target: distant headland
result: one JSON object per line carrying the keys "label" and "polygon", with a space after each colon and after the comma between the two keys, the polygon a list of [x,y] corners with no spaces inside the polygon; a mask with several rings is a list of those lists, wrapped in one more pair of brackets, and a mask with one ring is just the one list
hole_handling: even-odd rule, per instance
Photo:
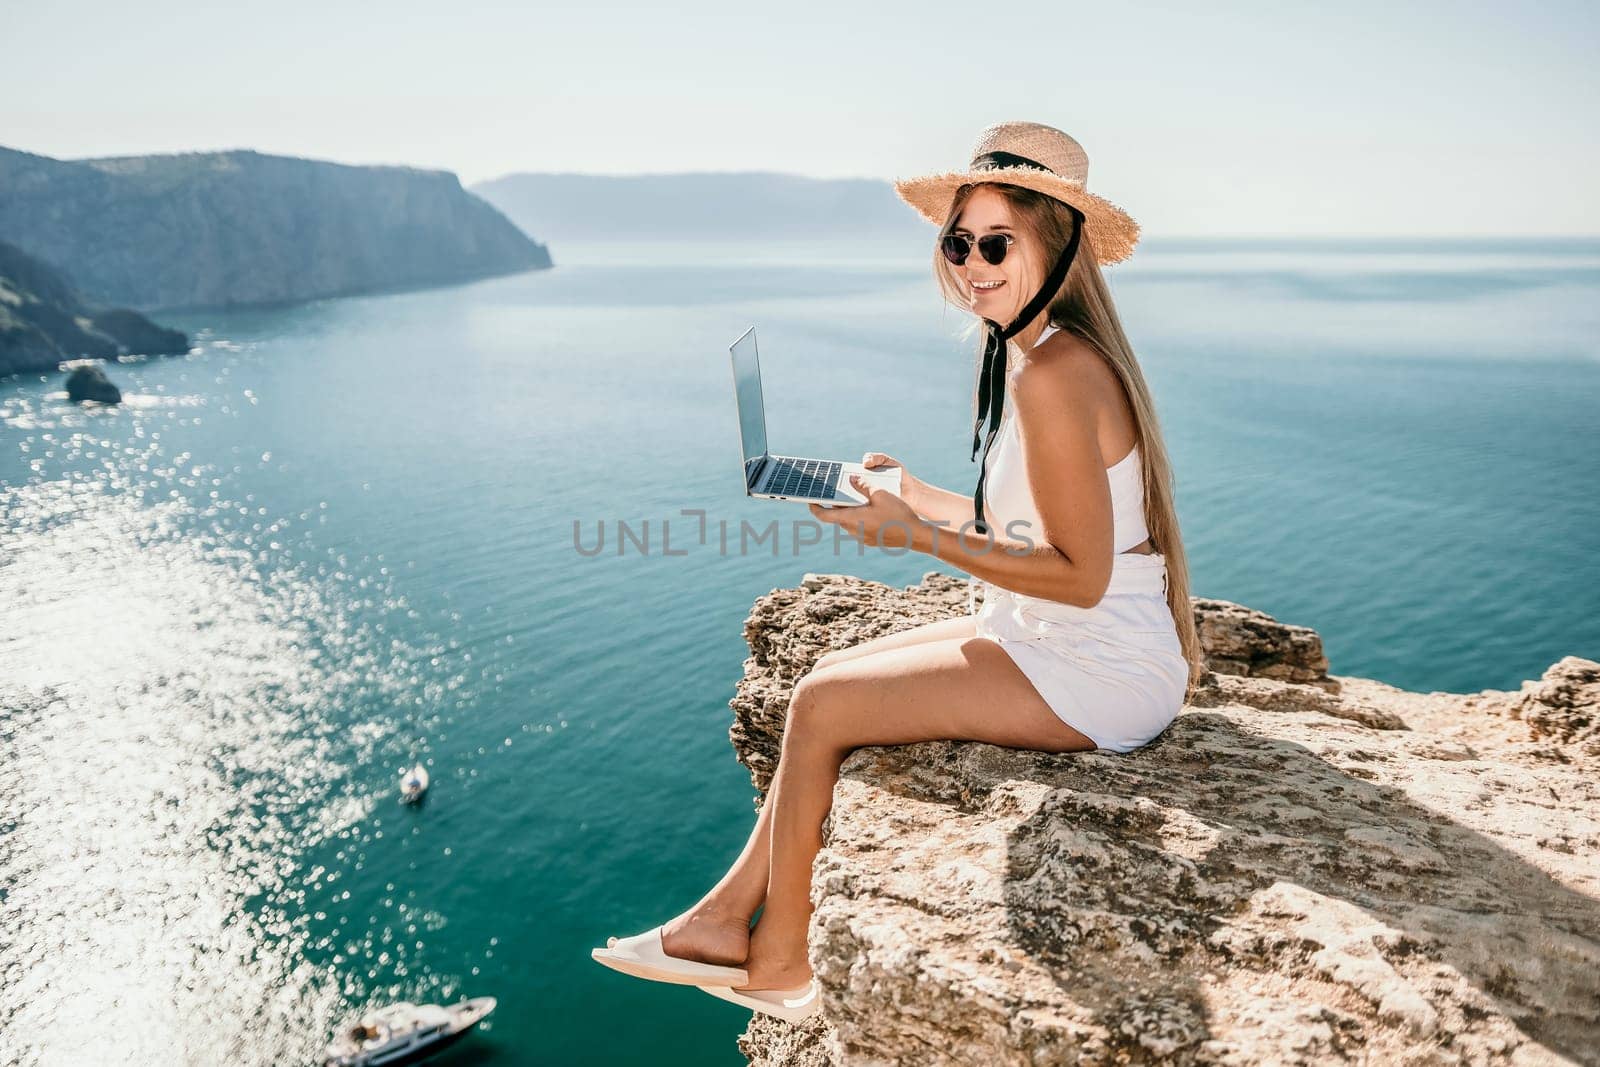
{"label": "distant headland", "polygon": [[930,227],[895,195],[891,183],[881,179],[821,178],[774,172],[750,172],[616,175],[569,173],[517,173],[474,184],[469,189],[495,206],[526,231],[555,242],[746,241],[802,241],[828,237],[846,237],[919,249],[932,239]]}
{"label": "distant headland", "polygon": [[16,374],[54,371],[64,361],[82,358],[112,359],[125,355],[162,355],[187,353],[191,344],[183,332],[162,328],[132,309],[95,308],[86,303],[65,275],[6,241],[0,241],[0,378]]}
{"label": "distant headland", "polygon": [[483,199],[465,190],[452,172],[396,166],[355,166],[241,150],[65,160],[0,147],[0,236],[70,278],[85,303],[150,311],[270,304],[450,284],[553,266],[549,252]]}

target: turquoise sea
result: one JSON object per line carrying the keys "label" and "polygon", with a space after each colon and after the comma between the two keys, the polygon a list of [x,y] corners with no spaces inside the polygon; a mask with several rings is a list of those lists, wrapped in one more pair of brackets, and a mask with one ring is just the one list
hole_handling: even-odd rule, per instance
{"label": "turquoise sea", "polygon": [[[690,905],[732,863],[753,823],[753,792],[726,736],[751,601],[812,571],[844,571],[903,585],[946,565],[929,557],[794,543],[802,507],[742,497],[727,345],[757,324],[774,449],[851,459],[886,450],[938,485],[971,492],[970,421],[975,346],[962,313],[939,304],[926,248],[860,248],[830,245],[555,248],[558,268],[458,287],[255,310],[157,315],[196,339],[192,355],[109,366],[127,403],[88,411],[65,402],[60,375],[0,382],[0,1063],[34,1065],[311,1063],[337,1020],[375,1000],[498,996],[492,1022],[440,1064],[743,1064],[734,1042],[749,1014],[690,988],[633,980],[591,962],[590,947],[650,927]],[[1195,594],[1234,600],[1320,631],[1334,670],[1424,691],[1516,687],[1568,653],[1600,658],[1600,492],[1600,241],[1150,242],[1110,278],[1156,398],[1172,453]],[[416,757],[428,762],[435,785],[420,810],[396,803],[397,774]],[[780,536],[740,553],[736,530],[777,519]]]}

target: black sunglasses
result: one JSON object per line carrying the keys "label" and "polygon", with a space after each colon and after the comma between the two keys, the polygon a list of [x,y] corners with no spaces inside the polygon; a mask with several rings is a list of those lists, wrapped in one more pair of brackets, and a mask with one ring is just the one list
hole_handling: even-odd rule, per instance
{"label": "black sunglasses", "polygon": [[[1014,239],[1010,235],[999,233],[991,233],[978,238],[976,244],[983,259],[991,265],[997,265],[1003,261]],[[946,258],[955,265],[961,265],[965,263],[971,250],[972,241],[969,236],[957,233],[949,233],[942,238],[941,249]]]}

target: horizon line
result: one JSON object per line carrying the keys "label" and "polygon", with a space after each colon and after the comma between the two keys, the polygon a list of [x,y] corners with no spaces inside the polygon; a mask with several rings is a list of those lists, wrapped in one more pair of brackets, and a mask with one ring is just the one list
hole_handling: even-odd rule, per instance
{"label": "horizon line", "polygon": [[[516,170],[469,182],[462,181],[459,172],[447,167],[432,167],[409,163],[351,163],[322,157],[281,154],[244,146],[108,155],[57,157],[0,143],[1,149],[64,163],[87,163],[97,161],[201,155],[223,155],[242,152],[271,157],[357,168],[393,168],[452,175],[468,193],[480,186],[520,176],[633,180],[668,178],[772,176],[818,182],[871,182],[893,185],[897,178],[866,176],[820,176],[775,169],[688,170],[619,172],[559,170]],[[1588,233],[1525,231],[1487,233],[1397,232],[1370,233],[1281,231],[1268,233],[1145,233],[1141,240],[1237,240],[1242,241],[1311,240],[1383,242],[1412,241],[1552,241],[1583,242],[1600,241],[1600,232]]]}

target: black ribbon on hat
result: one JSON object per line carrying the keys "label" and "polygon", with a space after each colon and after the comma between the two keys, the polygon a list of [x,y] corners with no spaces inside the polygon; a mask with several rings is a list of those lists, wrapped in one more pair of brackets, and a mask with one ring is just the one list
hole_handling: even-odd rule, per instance
{"label": "black ribbon on hat", "polygon": [[[978,412],[974,430],[972,459],[977,460],[985,417],[989,420],[988,434],[982,441],[983,458],[974,498],[976,532],[988,534],[988,528],[984,518],[984,489],[989,451],[998,433],[1004,405],[1006,352],[1007,341],[1033,321],[1048,304],[1065,280],[1078,249],[1085,216],[1076,206],[1066,204],[1074,219],[1072,235],[1065,249],[1039,290],[1010,325],[1004,328],[998,323],[986,318],[987,332],[983,363],[978,385]],[[985,158],[1010,155],[1006,153],[989,153]]]}
{"label": "black ribbon on hat", "polygon": [[1055,173],[1050,168],[1036,161],[1017,154],[1001,151],[993,151],[976,156],[970,165],[969,170],[986,170],[1007,167],[1025,167]]}

